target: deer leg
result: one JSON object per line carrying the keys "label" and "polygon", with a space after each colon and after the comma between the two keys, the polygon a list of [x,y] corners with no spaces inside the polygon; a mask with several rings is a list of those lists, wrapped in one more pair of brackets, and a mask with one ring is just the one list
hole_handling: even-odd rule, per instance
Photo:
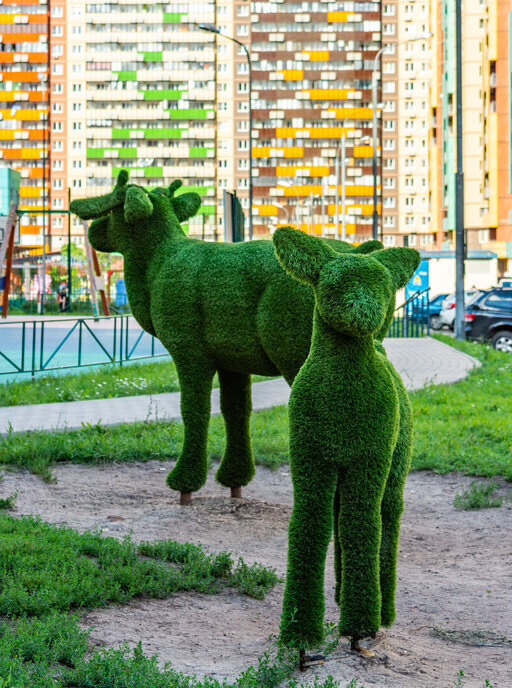
{"label": "deer leg", "polygon": [[398,389],[400,405],[400,426],[398,438],[393,454],[391,467],[386,484],[381,507],[382,525],[382,534],[380,552],[380,580],[382,600],[381,617],[382,626],[391,626],[395,618],[395,596],[397,559],[401,517],[404,505],[403,498],[404,487],[410,464],[412,449],[412,410],[405,390]]}
{"label": "deer leg", "polygon": [[339,631],[341,635],[348,636],[354,641],[378,631],[381,619],[381,598],[379,572],[379,557],[381,534],[381,502],[390,461],[362,459],[340,474],[340,523],[344,525],[340,535],[342,576],[340,595],[340,618]]}
{"label": "deer leg", "polygon": [[167,475],[167,485],[172,489],[180,491],[181,495],[180,504],[190,504],[191,493],[200,489],[206,481],[208,468],[207,449],[207,438],[210,415],[210,405],[211,389],[214,372],[213,368],[206,364],[180,365],[176,361],[181,391],[181,411],[184,427],[184,441],[182,450],[174,469]]}
{"label": "deer leg", "polygon": [[314,463],[309,456],[298,456],[295,451],[291,459],[292,476],[294,492],[294,503],[289,526],[288,549],[288,564],[281,622],[281,637],[284,642],[299,648],[314,647],[322,642],[324,634],[324,572],[327,549],[332,534],[334,498],[338,473],[338,469],[333,463],[329,464],[314,457]]}
{"label": "deer leg", "polygon": [[340,523],[340,506],[339,502],[340,498],[339,489],[339,484],[336,489],[334,500],[334,516],[333,520],[334,530],[334,538],[333,542],[334,546],[334,558],[335,580],[336,581],[334,598],[337,605],[339,606],[340,602],[341,582],[342,575],[341,558],[340,531],[341,524]]}
{"label": "deer leg", "polygon": [[220,397],[221,411],[224,419],[226,431],[226,447],[224,455],[216,474],[216,479],[221,485],[231,488],[231,496],[235,498],[242,498],[242,487],[248,484],[254,476],[255,469],[250,437],[250,417],[252,408],[251,399],[251,379],[249,374],[243,374],[219,369]]}

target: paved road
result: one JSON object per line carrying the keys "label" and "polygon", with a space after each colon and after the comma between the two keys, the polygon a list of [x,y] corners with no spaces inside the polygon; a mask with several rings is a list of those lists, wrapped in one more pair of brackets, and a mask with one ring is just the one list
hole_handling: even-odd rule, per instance
{"label": "paved road", "polygon": [[[111,425],[126,422],[142,421],[148,419],[180,419],[180,393],[136,396],[98,400],[69,402],[0,408],[0,434],[6,434],[10,424],[14,431],[63,428],[80,428],[83,423]],[[417,389],[429,384],[452,383],[464,378],[472,368],[479,364],[475,359],[431,338],[415,339],[389,339],[384,342],[390,358],[401,375],[408,389]],[[260,410],[288,403],[289,388],[282,378],[254,383],[252,390],[253,410]],[[212,414],[220,413],[219,390],[212,390]]]}

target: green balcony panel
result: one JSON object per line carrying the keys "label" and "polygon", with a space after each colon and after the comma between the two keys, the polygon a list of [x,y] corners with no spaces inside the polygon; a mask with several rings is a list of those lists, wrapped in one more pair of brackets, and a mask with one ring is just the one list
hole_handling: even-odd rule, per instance
{"label": "green balcony panel", "polygon": [[144,176],[146,177],[157,178],[162,178],[163,176],[163,168],[161,167],[155,166],[151,166],[144,169]]}
{"label": "green balcony panel", "polygon": [[148,91],[141,91],[144,95],[144,100],[177,100],[181,99],[182,93],[185,91],[173,90],[150,90]]}
{"label": "green balcony panel", "polygon": [[136,81],[137,79],[137,72],[135,71],[117,71],[119,72],[114,72],[112,73],[117,74],[119,82],[120,81]]}
{"label": "green balcony panel", "polygon": [[182,120],[194,120],[192,119],[202,120],[207,119],[208,112],[214,110],[209,110],[201,108],[190,108],[188,109],[175,109],[167,110],[170,119]]}
{"label": "green balcony panel", "polygon": [[177,190],[175,194],[177,196],[183,193],[193,192],[197,193],[201,196],[206,196],[208,192],[208,189],[213,189],[213,186],[184,186]]}
{"label": "green balcony panel", "polygon": [[181,138],[181,134],[182,130],[177,128],[163,128],[159,129],[149,129],[145,130],[144,135],[144,139],[177,139]]}
{"label": "green balcony panel", "polygon": [[160,52],[156,51],[157,52],[142,52],[143,57],[144,61],[149,62],[161,62],[163,59],[163,55],[161,51]]}
{"label": "green balcony panel", "polygon": [[104,158],[105,156],[105,149],[103,148],[88,148],[87,151],[87,158]]}
{"label": "green balcony panel", "polygon": [[117,178],[118,175],[120,171],[124,169],[128,169],[130,171],[145,169],[141,167],[135,167],[129,166],[131,167],[123,166],[124,167],[113,166],[112,169],[112,174],[113,178]]}
{"label": "green balcony panel", "polygon": [[116,150],[118,150],[118,157],[124,159],[136,159],[137,157],[137,149],[135,148],[121,148]]}
{"label": "green balcony panel", "polygon": [[199,208],[198,215],[214,215],[215,213],[215,206],[213,205],[204,205]]}
{"label": "green balcony panel", "polygon": [[125,128],[127,129],[112,129],[112,139],[129,139],[132,132],[141,131],[141,129],[131,129]]}
{"label": "green balcony panel", "polygon": [[203,147],[190,147],[189,152],[189,157],[192,158],[206,158],[207,156],[207,148]]}
{"label": "green balcony panel", "polygon": [[164,12],[163,15],[163,23],[179,23],[181,22],[183,17],[186,17],[188,13],[174,13]]}

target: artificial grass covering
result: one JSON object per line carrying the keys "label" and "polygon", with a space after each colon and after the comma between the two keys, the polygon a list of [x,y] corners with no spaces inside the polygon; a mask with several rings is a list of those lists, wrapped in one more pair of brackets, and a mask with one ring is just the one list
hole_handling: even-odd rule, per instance
{"label": "artificial grass covering", "polygon": [[324,572],[326,556],[334,525],[334,553],[336,580],[335,600],[340,608],[339,634],[351,637],[356,647],[358,639],[376,633],[381,626],[391,626],[395,617],[396,564],[404,484],[409,469],[412,445],[412,413],[405,388],[380,344],[375,344],[397,290],[405,286],[419,264],[419,252],[405,248],[376,251],[367,256],[350,254],[338,255],[320,239],[289,228],[279,228],[272,237],[281,267],[292,277],[313,287],[315,302],[311,351],[292,385],[289,406],[290,431],[289,456],[294,498],[288,537],[288,563],[280,635],[285,643],[303,648],[317,646],[324,638]]}
{"label": "artificial grass covering", "polygon": [[[201,198],[195,193],[178,193],[182,183],[176,180],[166,189],[147,190],[128,182],[128,171],[119,172],[115,190],[103,196],[73,201],[69,209],[83,219],[93,219],[89,231],[90,243],[99,251],[118,252],[123,255],[127,293],[133,315],[145,330],[157,336],[173,357],[179,376],[184,436],[182,451],[167,480],[169,487],[184,493],[196,491],[205,483],[208,469],[207,444],[212,379],[219,372],[221,409],[226,425],[226,446],[217,474],[218,482],[227,487],[236,488],[248,484],[254,475],[254,460],[250,436],[250,374],[283,375],[288,382],[292,381],[308,354],[312,328],[313,296],[310,288],[293,280],[279,267],[271,241],[257,241],[234,244],[206,242],[188,238],[179,225],[198,212]],[[358,248],[341,241],[330,241],[338,252],[357,251],[362,253],[383,247],[379,242],[369,242]]]}

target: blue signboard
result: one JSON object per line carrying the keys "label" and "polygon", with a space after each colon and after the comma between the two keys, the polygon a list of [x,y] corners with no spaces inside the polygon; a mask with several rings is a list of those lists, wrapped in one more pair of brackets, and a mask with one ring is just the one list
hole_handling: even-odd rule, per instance
{"label": "blue signboard", "polygon": [[429,287],[429,260],[421,260],[419,265],[413,276],[405,288],[405,296],[407,300],[416,293],[423,291]]}

